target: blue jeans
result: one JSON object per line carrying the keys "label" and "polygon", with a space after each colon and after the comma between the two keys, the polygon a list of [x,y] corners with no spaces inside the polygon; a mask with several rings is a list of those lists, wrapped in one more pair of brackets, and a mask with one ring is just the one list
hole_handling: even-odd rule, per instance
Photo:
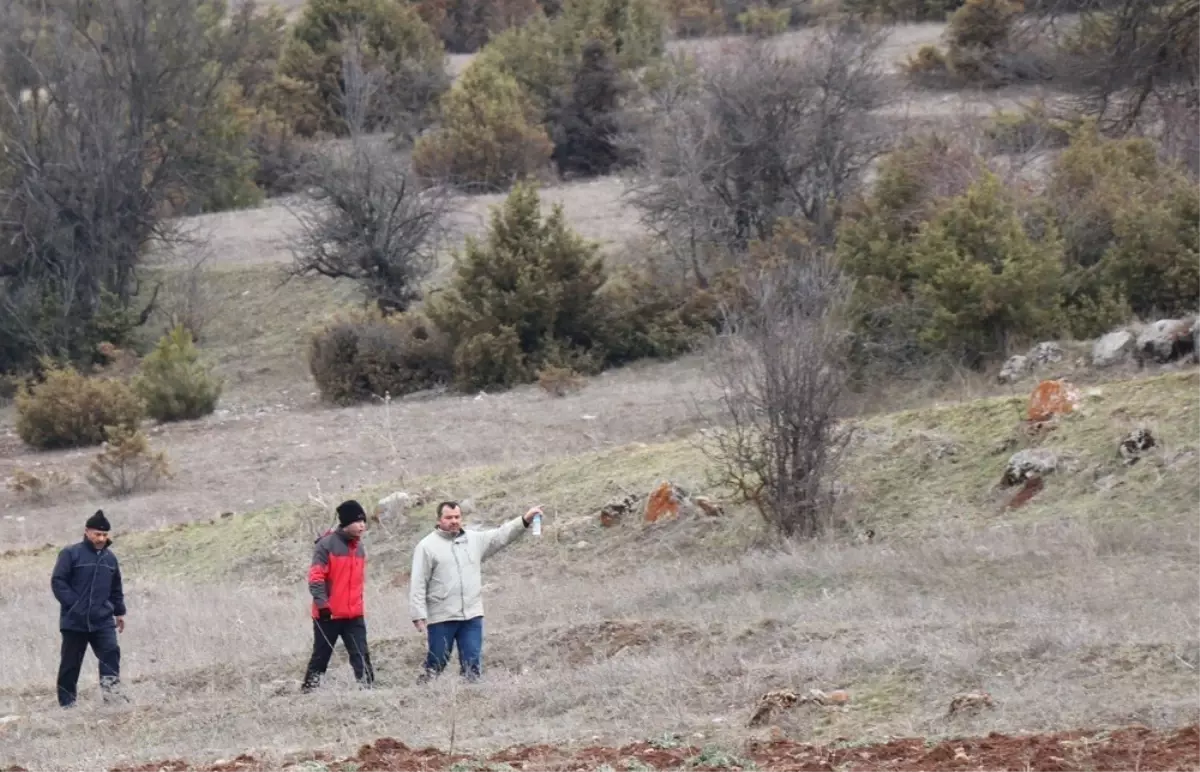
{"label": "blue jeans", "polygon": [[438,675],[444,670],[456,643],[458,648],[461,674],[471,680],[478,678],[481,673],[481,662],[483,635],[483,617],[479,616],[468,620],[456,620],[427,625],[428,651],[424,666],[427,677]]}

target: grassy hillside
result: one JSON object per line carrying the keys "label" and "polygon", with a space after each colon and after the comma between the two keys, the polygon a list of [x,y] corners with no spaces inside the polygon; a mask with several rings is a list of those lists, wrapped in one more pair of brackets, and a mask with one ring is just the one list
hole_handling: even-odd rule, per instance
{"label": "grassy hillside", "polygon": [[[996,397],[959,404],[876,415],[852,423],[856,436],[841,479],[850,487],[842,511],[859,528],[872,528],[884,537],[921,537],[957,525],[1024,523],[1054,519],[1149,521],[1186,517],[1200,497],[1200,442],[1200,372],[1193,370],[1088,387],[1076,412],[1063,416],[1040,438],[1021,429],[1028,401],[1024,396]],[[651,445],[641,443],[529,465],[476,467],[415,480],[404,489],[424,493],[431,504],[398,523],[388,523],[373,538],[388,557],[393,543],[406,546],[429,526],[433,502],[445,498],[467,501],[472,520],[494,523],[539,502],[547,507],[548,539],[563,550],[590,538],[622,542],[614,531],[600,527],[596,514],[605,503],[629,493],[645,493],[660,481],[671,480],[687,490],[722,497],[729,493],[712,486],[715,471],[696,438]],[[148,570],[180,575],[256,572],[262,564],[261,542],[307,550],[308,534],[324,525],[323,513],[309,501],[286,506],[126,537],[120,546],[128,559],[146,562]],[[1019,449],[1038,446],[1055,450],[1064,468],[1047,478],[1045,489],[1023,508],[1007,511],[1004,506],[1015,491],[998,485],[1009,457]],[[1135,427],[1150,428],[1158,443],[1142,462],[1128,467],[1117,452],[1120,440]],[[736,534],[744,546],[759,535],[754,512],[734,507],[727,521],[708,524],[706,533]],[[398,486],[386,482],[359,494],[368,509]],[[731,546],[720,539],[713,549]],[[253,556],[244,567],[238,559]]]}
{"label": "grassy hillside", "polygon": [[[1024,398],[1001,398],[864,419],[843,479],[853,492],[845,512],[879,533],[870,544],[840,537],[789,547],[763,537],[753,512],[734,508],[724,518],[600,529],[593,513],[623,491],[644,491],[662,478],[712,494],[702,453],[692,442],[630,446],[533,465],[468,469],[414,481],[406,489],[470,501],[475,523],[494,523],[538,501],[550,509],[544,538],[523,540],[488,566],[486,681],[466,691],[450,679],[420,688],[413,683],[423,648],[407,619],[407,567],[412,543],[431,526],[430,506],[373,530],[368,611],[380,689],[356,692],[339,649],[324,693],[300,700],[295,691],[310,644],[304,576],[313,529],[330,518],[317,505],[303,503],[118,539],[130,600],[130,628],[123,639],[132,706],[102,709],[94,696],[95,674],[85,672],[83,709],[65,718],[54,711],[50,681],[58,652],[45,582],[53,550],[0,557],[5,614],[19,623],[0,632],[3,650],[21,652],[0,690],[0,712],[21,717],[8,726],[0,762],[37,768],[65,761],[107,764],[143,758],[218,758],[250,749],[273,759],[300,749],[349,751],[379,735],[446,747],[453,715],[459,749],[482,750],[521,742],[577,743],[685,736],[733,750],[763,730],[745,726],[757,697],[769,689],[847,688],[852,701],[842,708],[799,707],[775,720],[779,731],[805,740],[1061,728],[1138,722],[1169,727],[1195,719],[1200,650],[1195,643],[1200,439],[1196,429],[1200,375],[1194,370],[1100,385],[1042,441],[1066,460],[1037,497],[1020,510],[1004,510],[1006,496],[993,489],[1011,452],[1034,441],[1017,433]],[[1159,444],[1134,466],[1122,465],[1115,446],[1134,425],[1151,428]],[[976,716],[946,715],[953,693],[986,688],[998,705]],[[361,492],[368,505],[393,486]]]}

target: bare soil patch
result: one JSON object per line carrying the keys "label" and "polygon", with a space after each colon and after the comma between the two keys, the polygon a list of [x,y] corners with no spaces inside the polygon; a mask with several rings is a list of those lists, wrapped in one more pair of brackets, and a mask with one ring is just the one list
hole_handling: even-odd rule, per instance
{"label": "bare soil patch", "polygon": [[[960,770],[1043,770],[1055,772],[1118,770],[1200,770],[1200,724],[1173,730],[1155,730],[1141,726],[1110,730],[1083,730],[1018,736],[995,733],[982,737],[930,741],[923,738],[904,738],[873,744],[850,746],[819,746],[784,740],[748,743],[743,758],[692,746],[665,747],[643,741],[614,748],[593,746],[575,749],[545,745],[517,746],[476,761],[464,754],[452,754],[430,747],[416,749],[389,737],[362,747],[354,757],[337,761],[321,760],[329,770],[380,770],[433,772],[452,769],[495,768],[494,764],[521,771],[548,770],[579,771],[601,768],[626,769],[633,763],[656,770],[679,769],[706,770],[755,768],[783,772],[824,772],[830,770]],[[156,769],[177,772],[255,772],[269,768],[250,754],[230,760],[196,767],[177,759],[134,766],[112,768],[112,772],[148,772]]]}

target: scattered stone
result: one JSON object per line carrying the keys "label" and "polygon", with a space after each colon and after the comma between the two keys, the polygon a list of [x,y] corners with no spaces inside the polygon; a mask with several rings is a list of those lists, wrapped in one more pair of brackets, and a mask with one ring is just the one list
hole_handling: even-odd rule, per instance
{"label": "scattered stone", "polygon": [[1066,355],[1061,345],[1055,341],[1040,342],[1032,348],[1024,355],[1016,355],[1011,357],[1006,361],[999,374],[998,379],[1000,383],[1013,383],[1020,380],[1038,368],[1054,363],[1063,361]]}
{"label": "scattered stone", "polygon": [[1065,358],[1065,352],[1059,343],[1052,341],[1048,341],[1039,343],[1030,350],[1028,357],[1034,367],[1037,367],[1059,362]]}
{"label": "scattered stone", "polygon": [[708,497],[698,496],[693,499],[693,503],[706,515],[713,517],[717,517],[724,514],[723,508],[720,503],[713,500]]}
{"label": "scattered stone", "polygon": [[749,726],[759,726],[774,718],[778,712],[806,704],[812,704],[824,706],[837,706],[847,704],[850,700],[850,694],[844,690],[837,690],[827,693],[817,689],[811,689],[801,696],[790,690],[774,690],[763,695],[759,700],[749,721]]}
{"label": "scattered stone", "polygon": [[1054,472],[1057,468],[1059,459],[1053,451],[1043,448],[1033,448],[1019,451],[1010,457],[1000,484],[1005,487],[1010,487],[1024,482],[1031,477],[1043,477]]}
{"label": "scattered stone", "polygon": [[1009,358],[1005,363],[998,376],[999,383],[1012,383],[1019,380],[1029,373],[1032,369],[1032,365],[1028,357],[1021,355],[1016,355]]}
{"label": "scattered stone", "polygon": [[220,518],[224,519],[225,518],[229,518],[234,516],[234,512],[230,511],[225,511],[220,513]]}
{"label": "scattered stone", "polygon": [[663,482],[648,497],[643,515],[643,521],[647,523],[655,523],[662,519],[674,519],[679,517],[686,505],[690,504],[687,492],[670,482]]}
{"label": "scattered stone", "polygon": [[1091,363],[1093,367],[1104,368],[1121,364],[1126,361],[1133,350],[1136,339],[1134,335],[1127,330],[1119,330],[1108,333],[1096,340],[1093,344],[1091,354]]}
{"label": "scattered stone", "polygon": [[1136,355],[1141,362],[1150,361],[1161,364],[1182,359],[1196,352],[1196,316],[1183,319],[1169,319],[1157,321],[1145,328],[1137,338],[1136,345]]}
{"label": "scattered stone", "polygon": [[957,693],[952,699],[948,711],[948,715],[977,713],[985,708],[994,708],[995,704],[991,695],[986,692]]}
{"label": "scattered stone", "polygon": [[1132,465],[1139,460],[1143,452],[1156,446],[1156,441],[1149,429],[1139,427],[1128,434],[1121,442],[1118,449],[1119,454],[1126,465]]}
{"label": "scattered stone", "polygon": [[396,491],[381,499],[377,504],[374,511],[374,520],[381,523],[383,519],[394,521],[404,517],[409,509],[419,506],[424,503],[423,498],[419,494],[415,495],[404,491]]}
{"label": "scattered stone", "polygon": [[629,494],[619,500],[611,501],[602,508],[599,513],[600,524],[604,527],[612,527],[620,523],[623,518],[631,512],[641,499],[641,495]]}
{"label": "scattered stone", "polygon": [[1040,382],[1031,395],[1028,408],[1027,417],[1030,422],[1046,421],[1057,415],[1071,413],[1078,406],[1080,399],[1079,391],[1075,386],[1064,379],[1048,380]]}

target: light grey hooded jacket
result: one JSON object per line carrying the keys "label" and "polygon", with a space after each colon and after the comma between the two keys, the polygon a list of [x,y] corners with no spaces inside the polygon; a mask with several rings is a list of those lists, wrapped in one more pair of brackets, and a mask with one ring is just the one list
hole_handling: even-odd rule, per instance
{"label": "light grey hooded jacket", "polygon": [[471,619],[483,614],[481,563],[519,538],[527,528],[522,517],[518,516],[496,528],[480,530],[462,530],[455,536],[436,528],[419,542],[414,550],[410,580],[410,612],[412,621],[424,619],[428,624]]}

